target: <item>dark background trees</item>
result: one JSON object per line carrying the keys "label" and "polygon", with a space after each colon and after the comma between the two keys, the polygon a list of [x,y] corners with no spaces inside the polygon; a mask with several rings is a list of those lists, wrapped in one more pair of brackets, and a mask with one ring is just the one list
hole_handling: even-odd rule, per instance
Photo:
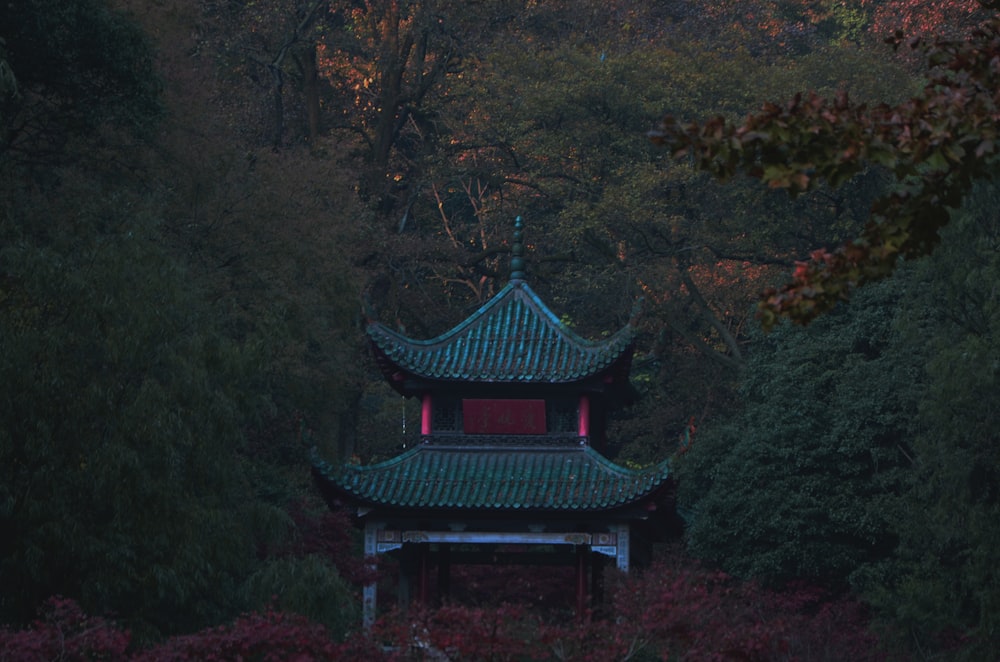
{"label": "dark background trees", "polygon": [[[168,67],[191,42],[172,43],[193,16],[148,14],[164,44],[183,50],[158,53],[137,23],[102,3],[26,3],[4,5],[5,61],[16,89],[4,105],[5,144],[0,159],[4,205],[0,225],[0,369],[3,375],[0,451],[4,466],[0,499],[2,619],[12,623],[30,620],[43,599],[58,592],[78,599],[89,612],[112,613],[142,640],[200,627],[268,602],[260,567],[297,530],[286,509],[309,492],[299,415],[334,428],[342,406],[329,406],[323,395],[339,400],[339,377],[349,379],[348,346],[331,339],[352,325],[357,307],[340,257],[321,248],[339,238],[332,232],[306,239],[304,227],[324,211],[301,193],[302,178],[277,186],[259,187],[253,147],[231,143],[225,116],[189,114],[212,106],[213,89],[200,87],[199,71]],[[302,568],[272,566],[270,583],[339,587],[343,583],[328,558],[324,574],[305,558]],[[258,167],[270,176],[282,170],[273,160]],[[320,252],[292,248],[298,241]]]}
{"label": "dark background trees", "polygon": [[[974,653],[995,645],[996,456],[990,431],[995,374],[993,185],[985,182],[954,217],[937,255],[808,328],[759,333],[752,308],[763,288],[778,285],[814,248],[840,246],[863,231],[873,201],[885,196],[899,173],[876,163],[852,164],[851,175],[791,197],[742,177],[717,182],[694,158],[674,158],[644,136],[666,112],[689,121],[717,115],[734,124],[763,102],[806,89],[833,100],[844,89],[858,105],[915,108],[908,97],[962,88],[961,75],[924,89],[917,57],[879,44],[894,15],[916,33],[953,35],[984,17],[965,3],[892,2],[893,14],[868,2],[612,2],[288,1],[261,3],[30,0],[0,5],[0,378],[0,620],[22,625],[51,594],[64,593],[94,614],[110,614],[145,640],[222,623],[271,599],[341,633],[351,627],[357,563],[345,557],[350,527],[323,519],[305,471],[310,444],[332,457],[389,457],[413,432],[416,412],[388,389],[366,357],[359,324],[365,313],[428,338],[462,319],[504,285],[514,216],[525,217],[530,283],[582,334],[597,337],[622,325],[638,297],[646,299],[634,372],[641,398],[611,424],[618,460],[641,464],[675,453],[684,503],[690,507],[689,550],[741,577],[812,580],[863,595],[886,621],[914,633],[925,650],[963,640]],[[972,52],[959,43],[937,56]]]}

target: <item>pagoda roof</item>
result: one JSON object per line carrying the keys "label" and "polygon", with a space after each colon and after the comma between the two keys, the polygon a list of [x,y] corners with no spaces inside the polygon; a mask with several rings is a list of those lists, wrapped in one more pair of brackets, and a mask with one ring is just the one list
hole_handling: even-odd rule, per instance
{"label": "pagoda roof", "polygon": [[629,505],[653,494],[670,477],[667,462],[640,471],[618,466],[587,445],[527,449],[512,447],[456,447],[422,444],[388,461],[366,466],[349,464],[338,467],[314,458],[313,472],[325,491],[369,506],[399,509],[438,509],[498,512],[504,511],[591,512],[606,511]]}
{"label": "pagoda roof", "polygon": [[516,279],[510,281],[500,292],[459,325],[437,337],[427,340],[411,339],[379,323],[370,324],[367,332],[388,375],[399,369],[420,378],[466,382],[517,383],[564,383],[575,382],[599,374],[623,358],[631,359],[635,330],[630,323],[607,339],[591,341],[576,334],[551,311],[525,281]]}

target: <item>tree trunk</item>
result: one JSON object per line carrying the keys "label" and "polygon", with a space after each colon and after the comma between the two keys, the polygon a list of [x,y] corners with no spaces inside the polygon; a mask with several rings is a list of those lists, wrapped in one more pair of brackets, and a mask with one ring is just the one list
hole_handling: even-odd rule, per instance
{"label": "tree trunk", "polygon": [[320,133],[320,111],[319,78],[317,64],[316,46],[314,42],[307,47],[303,63],[303,86],[308,122],[308,139],[310,145],[315,145]]}

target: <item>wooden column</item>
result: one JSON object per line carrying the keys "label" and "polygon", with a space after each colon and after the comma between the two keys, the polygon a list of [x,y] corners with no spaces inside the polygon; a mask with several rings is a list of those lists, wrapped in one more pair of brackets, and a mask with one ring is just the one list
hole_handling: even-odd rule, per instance
{"label": "wooden column", "polygon": [[433,414],[432,401],[432,397],[430,393],[425,393],[422,398],[421,417],[421,435],[426,436],[430,435],[432,432],[432,420]]}
{"label": "wooden column", "polygon": [[418,551],[418,569],[419,579],[418,598],[422,606],[427,606],[429,597],[428,593],[429,557],[429,545],[426,543],[421,543],[417,545]]}
{"label": "wooden column", "polygon": [[415,551],[412,545],[403,545],[400,551],[399,562],[399,583],[397,589],[397,594],[398,608],[405,613],[408,609],[412,600],[412,587],[414,579],[419,569],[416,559]]}
{"label": "wooden column", "polygon": [[616,567],[620,570],[627,573],[629,570],[630,548],[630,529],[628,524],[618,524],[615,528],[617,539]]}
{"label": "wooden column", "polygon": [[446,543],[439,543],[438,548],[438,571],[437,584],[439,600],[443,603],[446,602],[450,595],[450,544]]}
{"label": "wooden column", "polygon": [[372,579],[363,588],[363,612],[362,617],[364,629],[369,629],[374,623],[377,606],[377,588],[376,565],[375,561],[377,550],[377,533],[384,526],[379,523],[370,521],[365,523],[364,547],[365,562],[368,566]]}
{"label": "wooden column", "polygon": [[591,596],[592,606],[596,607],[602,603],[604,599],[604,580],[603,576],[604,562],[604,556],[601,554],[592,554],[590,558],[591,588]]}
{"label": "wooden column", "polygon": [[586,613],[587,603],[587,572],[588,558],[590,550],[588,545],[576,545],[576,607],[577,617],[582,619]]}

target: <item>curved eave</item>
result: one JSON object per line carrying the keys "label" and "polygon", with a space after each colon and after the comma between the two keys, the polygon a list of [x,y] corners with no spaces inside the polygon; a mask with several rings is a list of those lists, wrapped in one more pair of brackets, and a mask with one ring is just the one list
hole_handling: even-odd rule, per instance
{"label": "curved eave", "polygon": [[602,374],[624,358],[630,358],[634,341],[634,328],[629,324],[608,338],[598,342],[584,339],[561,322],[523,281],[515,280],[462,323],[438,337],[428,340],[411,339],[376,322],[368,326],[368,334],[384,372],[389,376],[406,374],[428,380],[490,383],[573,383]]}
{"label": "curved eave", "polygon": [[452,510],[486,512],[517,512],[536,511],[552,513],[604,512],[630,506],[651,496],[668,481],[670,472],[666,462],[637,472],[614,464],[589,447],[543,450],[479,448],[449,449],[417,447],[385,462],[368,466],[348,465],[338,468],[314,458],[313,473],[326,492],[371,507],[417,510]]}

